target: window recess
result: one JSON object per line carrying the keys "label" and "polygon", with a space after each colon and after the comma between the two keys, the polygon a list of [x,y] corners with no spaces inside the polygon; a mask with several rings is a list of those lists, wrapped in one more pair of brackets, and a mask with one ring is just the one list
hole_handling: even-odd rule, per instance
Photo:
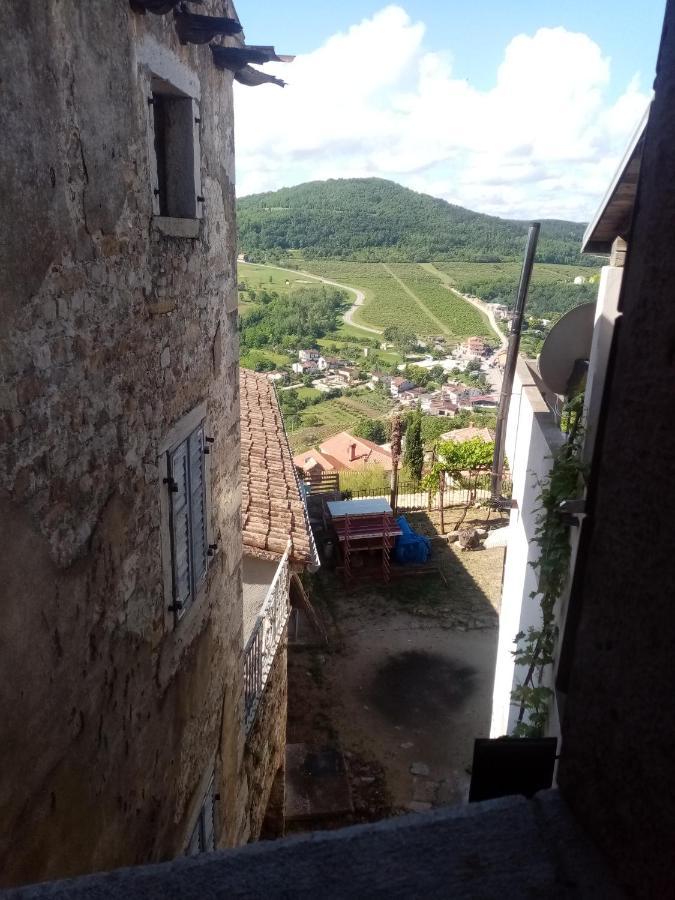
{"label": "window recess", "polygon": [[153,192],[153,211],[156,216],[171,218],[201,218],[203,199],[201,192],[199,128],[200,124],[199,105],[195,99],[180,92],[167,82],[153,77],[151,95],[148,100],[151,111],[151,126],[154,152],[151,157]]}

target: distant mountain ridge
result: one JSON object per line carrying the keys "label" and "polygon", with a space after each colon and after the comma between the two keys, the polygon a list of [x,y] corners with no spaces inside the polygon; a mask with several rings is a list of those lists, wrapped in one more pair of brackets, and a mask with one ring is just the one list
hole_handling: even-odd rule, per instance
{"label": "distant mountain ridge", "polygon": [[[472,211],[380,178],[315,181],[241,198],[237,201],[239,249],[255,261],[282,256],[295,249],[307,258],[326,258],[368,261],[410,261],[457,260],[479,262],[497,262],[522,259],[528,223],[494,217]],[[580,247],[585,225],[559,220],[543,220],[537,259],[542,262],[597,265],[597,261],[580,256]]]}

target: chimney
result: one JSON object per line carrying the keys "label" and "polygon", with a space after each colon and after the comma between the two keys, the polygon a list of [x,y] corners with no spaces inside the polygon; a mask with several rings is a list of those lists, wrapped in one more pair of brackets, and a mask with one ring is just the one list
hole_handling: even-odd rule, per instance
{"label": "chimney", "polygon": [[357,444],[353,443],[349,445],[349,461],[355,461],[356,459],[356,454]]}

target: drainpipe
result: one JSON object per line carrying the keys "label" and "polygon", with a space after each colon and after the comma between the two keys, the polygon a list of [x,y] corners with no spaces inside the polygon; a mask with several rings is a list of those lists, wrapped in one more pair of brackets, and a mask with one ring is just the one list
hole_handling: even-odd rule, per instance
{"label": "drainpipe", "polygon": [[491,479],[491,500],[496,501],[501,500],[501,492],[504,458],[504,451],[506,428],[522,329],[525,304],[531,276],[540,228],[540,223],[534,221],[529,227],[526,249],[522,268],[509,339],[495,432],[495,441]]}

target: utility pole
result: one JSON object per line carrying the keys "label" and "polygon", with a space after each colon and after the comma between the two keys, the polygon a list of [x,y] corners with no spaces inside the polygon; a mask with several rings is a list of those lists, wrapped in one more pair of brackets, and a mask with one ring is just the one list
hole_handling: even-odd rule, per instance
{"label": "utility pole", "polygon": [[504,460],[506,428],[522,329],[525,304],[530,282],[540,228],[540,223],[534,222],[529,225],[528,236],[509,339],[495,432],[495,442],[491,482],[491,500],[496,501],[501,500],[501,491]]}

